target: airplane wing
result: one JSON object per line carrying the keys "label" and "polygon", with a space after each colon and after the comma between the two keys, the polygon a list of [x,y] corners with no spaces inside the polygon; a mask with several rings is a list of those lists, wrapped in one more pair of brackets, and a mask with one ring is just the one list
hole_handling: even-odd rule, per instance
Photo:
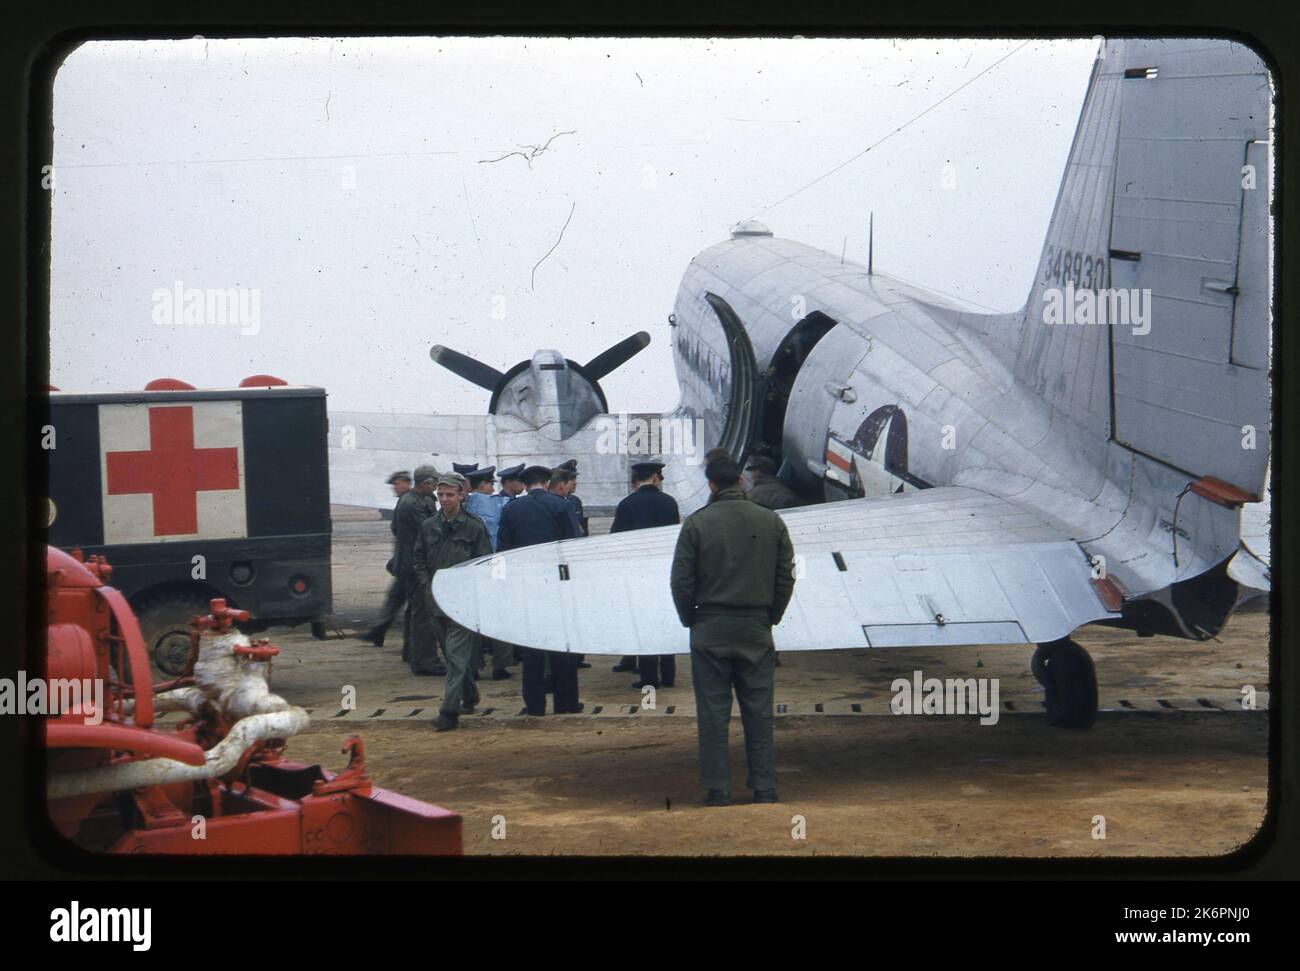
{"label": "airplane wing", "polygon": [[[1040,643],[1063,637],[1086,622],[1120,615],[1103,603],[1086,556],[1079,545],[1023,506],[964,487],[942,487],[888,497],[847,501],[783,511],[797,557],[794,598],[773,636],[779,651],[957,644]],[[439,604],[459,623],[493,638],[546,650],[629,655],[689,652],[688,631],[680,626],[670,595],[668,577],[679,527],[672,526],[539,545],[482,558],[436,573],[432,589]]]}

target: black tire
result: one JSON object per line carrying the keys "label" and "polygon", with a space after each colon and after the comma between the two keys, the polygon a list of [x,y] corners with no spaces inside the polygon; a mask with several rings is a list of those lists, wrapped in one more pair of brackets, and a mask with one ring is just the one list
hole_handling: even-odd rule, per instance
{"label": "black tire", "polygon": [[1090,728],[1095,721],[1098,706],[1097,684],[1094,665],[1086,650],[1068,638],[1040,646],[1039,651],[1043,652],[1041,661],[1048,680],[1045,686],[1048,723],[1059,727],[1081,730]]}
{"label": "black tire", "polygon": [[169,680],[185,674],[190,645],[189,638],[190,623],[194,617],[209,614],[209,599],[198,593],[178,592],[158,596],[143,604],[137,614],[150,663],[153,679],[158,680]]}
{"label": "black tire", "polygon": [[1037,682],[1046,689],[1050,687],[1050,679],[1047,674],[1046,659],[1053,645],[1047,644],[1038,644],[1030,660],[1030,670]]}

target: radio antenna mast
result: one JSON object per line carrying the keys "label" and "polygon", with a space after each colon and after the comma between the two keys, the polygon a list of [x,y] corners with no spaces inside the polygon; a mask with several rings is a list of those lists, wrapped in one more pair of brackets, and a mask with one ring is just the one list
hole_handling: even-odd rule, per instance
{"label": "radio antenna mast", "polygon": [[868,257],[868,275],[873,274],[873,241],[874,219],[874,212],[871,212],[869,219],[869,234]]}

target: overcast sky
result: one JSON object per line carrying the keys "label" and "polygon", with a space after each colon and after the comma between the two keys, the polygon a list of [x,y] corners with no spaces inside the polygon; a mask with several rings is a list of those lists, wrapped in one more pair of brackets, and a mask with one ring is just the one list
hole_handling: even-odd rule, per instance
{"label": "overcast sky", "polygon": [[[158,376],[176,376],[200,387],[229,386],[262,371],[329,390],[332,409],[482,414],[490,396],[431,363],[427,349],[440,342],[503,370],[544,346],[582,363],[637,329],[651,333],[651,347],[602,382],[613,410],[667,410],[677,402],[666,321],[689,259],[753,215],[787,238],[865,260],[868,211],[876,212],[875,268],[994,310],[1015,309],[1028,292],[1097,46],[1094,41],[961,41],[402,38],[98,42],[73,51],[56,77],[51,344],[52,383],[67,391],[131,390]],[[179,281],[184,288],[244,288],[258,300],[257,326],[158,324],[159,306]],[[972,83],[862,157],[787,199],[967,83]]]}

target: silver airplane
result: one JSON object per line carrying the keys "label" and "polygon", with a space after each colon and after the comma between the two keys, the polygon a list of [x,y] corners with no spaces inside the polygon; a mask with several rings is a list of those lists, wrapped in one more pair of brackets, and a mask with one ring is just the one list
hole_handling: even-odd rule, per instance
{"label": "silver airplane", "polygon": [[[1069,727],[1091,726],[1098,703],[1092,659],[1069,635],[1090,621],[1199,640],[1217,635],[1242,597],[1242,584],[1268,585],[1267,546],[1243,544],[1242,509],[1265,495],[1270,443],[1270,81],[1262,61],[1246,46],[1223,40],[1109,41],[1096,60],[1039,264],[1023,309],[1007,314],[975,314],[922,289],[746,223],[690,262],[669,321],[681,398],[670,418],[704,419],[707,438],[739,460],[766,453],[811,505],[782,512],[797,551],[795,597],[773,637],[779,651],[1009,643],[1037,644],[1030,666],[1044,686],[1049,722]],[[492,637],[548,650],[616,654],[688,652],[688,637],[673,609],[667,583],[677,526],[529,547],[437,573],[432,591],[455,620]],[[665,488],[688,513],[708,499],[702,467],[669,459]]]}

